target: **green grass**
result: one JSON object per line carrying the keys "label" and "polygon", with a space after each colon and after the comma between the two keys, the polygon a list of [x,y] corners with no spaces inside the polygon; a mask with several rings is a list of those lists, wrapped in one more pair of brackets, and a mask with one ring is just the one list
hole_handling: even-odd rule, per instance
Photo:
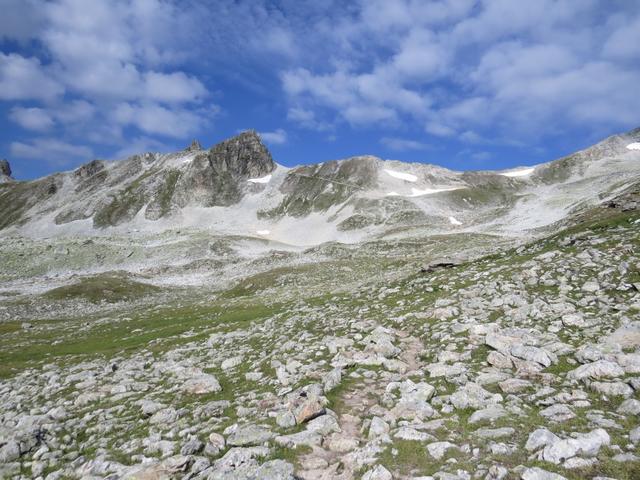
{"label": "green grass", "polygon": [[[24,369],[38,365],[44,362],[61,361],[77,361],[101,355],[108,356],[133,352],[146,348],[152,351],[159,352],[194,339],[204,337],[214,326],[218,331],[239,327],[242,323],[267,318],[280,311],[278,306],[247,305],[231,306],[219,305],[196,307],[168,308],[141,311],[123,319],[113,319],[113,322],[98,322],[95,327],[76,329],[79,320],[63,319],[47,323],[48,328],[40,328],[30,332],[28,340],[22,342],[10,341],[0,338],[0,378],[10,376]],[[196,335],[184,338],[180,335],[192,330]]]}
{"label": "green grass", "polygon": [[[442,464],[444,460],[438,461],[434,460],[428,453],[424,442],[409,440],[404,440],[396,439],[392,445],[383,451],[378,462],[379,464],[392,471],[399,472],[404,475],[412,474],[427,475],[435,472]],[[394,451],[396,451],[397,455],[393,455]]]}
{"label": "green grass", "polygon": [[44,294],[44,297],[51,300],[71,300],[82,299],[90,302],[97,303],[104,301],[111,303],[123,301],[130,301],[161,291],[158,287],[129,279],[126,274],[110,273],[112,274],[104,274],[83,278],[75,283],[50,290]]}

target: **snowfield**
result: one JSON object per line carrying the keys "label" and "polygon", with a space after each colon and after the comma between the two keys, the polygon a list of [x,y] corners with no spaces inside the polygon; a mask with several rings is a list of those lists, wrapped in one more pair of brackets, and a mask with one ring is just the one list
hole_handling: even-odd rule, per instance
{"label": "snowfield", "polygon": [[258,178],[248,179],[247,181],[251,183],[260,184],[265,184],[269,183],[273,175],[269,174],[264,177]]}
{"label": "snowfield", "polygon": [[633,142],[635,143],[628,144],[626,147],[627,149],[632,150],[640,150],[640,142]]}
{"label": "snowfield", "polygon": [[534,172],[535,168],[536,167],[521,169],[516,170],[507,172],[500,173],[500,175],[508,177],[518,177],[527,176]]}
{"label": "snowfield", "polygon": [[417,197],[439,193],[444,192],[456,190],[460,189],[465,187],[449,187],[445,188],[440,188],[432,189],[428,188],[426,189],[422,189],[412,188],[410,194],[401,194],[394,191],[387,193],[386,196],[395,196],[408,197],[412,198],[413,197]]}
{"label": "snowfield", "polygon": [[384,169],[385,172],[392,177],[410,182],[416,182],[418,179],[418,177],[412,174],[404,173],[389,169]]}

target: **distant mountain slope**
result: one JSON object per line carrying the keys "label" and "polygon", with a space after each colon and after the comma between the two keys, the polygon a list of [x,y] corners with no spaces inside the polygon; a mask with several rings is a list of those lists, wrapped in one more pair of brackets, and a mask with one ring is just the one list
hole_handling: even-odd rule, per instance
{"label": "distant mountain slope", "polygon": [[94,160],[71,172],[60,173],[29,182],[11,181],[9,162],[0,163],[0,227],[4,232],[40,236],[85,232],[97,233],[133,229],[160,231],[169,228],[197,228],[223,234],[258,236],[296,245],[314,245],[329,241],[353,242],[400,232],[409,235],[467,230],[488,233],[523,233],[561,221],[569,215],[605,199],[640,181],[640,151],[631,146],[640,140],[640,128],[627,133],[610,137],[592,147],[549,163],[503,171],[479,171],[457,172],[433,165],[382,160],[371,156],[362,156],[287,169],[275,163],[256,132],[248,131],[205,150],[196,142],[183,151],[168,154],[146,153],[115,162]]}

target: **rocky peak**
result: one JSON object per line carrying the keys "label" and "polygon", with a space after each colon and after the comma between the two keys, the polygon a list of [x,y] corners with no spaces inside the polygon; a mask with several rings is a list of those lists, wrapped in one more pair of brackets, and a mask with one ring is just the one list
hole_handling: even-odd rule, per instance
{"label": "rocky peak", "polygon": [[253,130],[249,130],[222,142],[212,147],[208,154],[209,159],[213,167],[219,171],[229,171],[232,175],[248,177],[260,177],[272,172],[275,168],[275,164],[268,149],[262,142],[257,132]]}
{"label": "rocky peak", "polygon": [[197,139],[194,139],[191,143],[185,150],[185,151],[189,152],[193,152],[203,150],[203,149],[200,143]]}
{"label": "rocky peak", "polygon": [[9,162],[5,159],[0,159],[0,175],[2,176],[11,177],[11,170]]}

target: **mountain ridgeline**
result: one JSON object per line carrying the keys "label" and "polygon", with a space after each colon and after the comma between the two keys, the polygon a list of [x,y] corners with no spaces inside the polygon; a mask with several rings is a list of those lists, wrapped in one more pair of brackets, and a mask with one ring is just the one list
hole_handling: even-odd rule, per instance
{"label": "mountain ridgeline", "polygon": [[[256,229],[283,242],[296,243],[300,237],[288,238],[286,231],[297,227],[307,230],[310,238],[320,228],[333,233],[319,236],[322,240],[351,241],[399,232],[409,235],[419,230],[431,233],[459,229],[490,232],[530,230],[550,225],[585,207],[636,187],[640,181],[640,151],[629,147],[640,141],[640,129],[610,137],[590,148],[549,163],[503,171],[476,171],[458,172],[432,165],[387,161],[371,156],[361,156],[289,169],[275,163],[256,131],[247,131],[205,150],[196,142],[184,150],[170,154],[144,153],[119,161],[94,160],[71,172],[59,173],[31,181],[14,181],[8,161],[0,161],[0,230],[46,235],[91,228],[97,231],[116,227],[160,230],[177,227],[209,228],[227,234],[256,236]],[[303,243],[320,243],[306,238]]]}

